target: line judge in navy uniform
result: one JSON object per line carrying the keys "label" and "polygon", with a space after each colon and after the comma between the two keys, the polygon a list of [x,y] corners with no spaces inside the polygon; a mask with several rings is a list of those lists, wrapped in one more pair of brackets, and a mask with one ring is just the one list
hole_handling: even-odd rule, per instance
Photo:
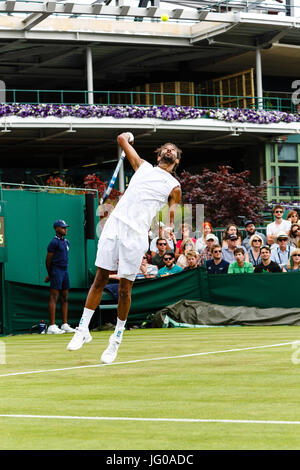
{"label": "line judge in navy uniform", "polygon": [[[64,220],[56,220],[53,225],[56,234],[49,244],[47,249],[46,266],[48,274],[44,282],[50,282],[50,294],[48,307],[49,313],[49,326],[47,330],[47,334],[58,334],[75,332],[75,330],[69,326],[67,321],[68,313],[68,292],[70,287],[70,283],[68,269],[68,263],[69,241],[65,238],[68,226]],[[61,329],[55,324],[56,306],[59,294],[61,304],[62,322]]]}

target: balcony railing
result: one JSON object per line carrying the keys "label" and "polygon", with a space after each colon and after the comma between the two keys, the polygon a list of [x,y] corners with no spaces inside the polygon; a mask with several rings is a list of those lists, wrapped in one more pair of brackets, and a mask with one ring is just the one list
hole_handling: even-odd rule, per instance
{"label": "balcony railing", "polygon": [[282,111],[290,113],[296,112],[296,106],[290,96],[272,96],[268,91],[264,97],[249,96],[204,94],[171,93],[132,91],[106,91],[68,90],[40,90],[18,89],[5,89],[5,103],[10,104],[16,103],[23,104],[41,104],[88,105],[92,101],[95,105],[134,106],[158,106],[162,105],[173,106],[189,106],[204,109],[236,108],[260,109]]}

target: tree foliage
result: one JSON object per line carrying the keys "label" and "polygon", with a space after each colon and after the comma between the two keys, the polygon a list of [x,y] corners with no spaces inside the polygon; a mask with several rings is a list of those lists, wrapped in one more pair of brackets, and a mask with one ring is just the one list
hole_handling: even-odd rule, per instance
{"label": "tree foliage", "polygon": [[233,173],[231,166],[219,166],[217,171],[212,171],[208,169],[204,169],[202,174],[195,174],[193,175],[186,171],[182,172],[180,179],[183,203],[198,204],[204,204],[204,212],[205,220],[209,220],[214,226],[225,226],[230,223],[241,224],[241,217],[252,220],[256,223],[262,222],[262,211],[265,204],[264,197],[267,183],[263,182],[258,186],[253,186],[248,180],[249,170],[238,173]]}

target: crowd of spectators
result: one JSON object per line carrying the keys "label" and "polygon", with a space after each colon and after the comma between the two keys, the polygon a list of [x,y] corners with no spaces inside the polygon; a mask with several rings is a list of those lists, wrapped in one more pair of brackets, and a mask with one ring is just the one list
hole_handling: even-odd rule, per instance
{"label": "crowd of spectators", "polygon": [[286,218],[283,218],[284,208],[279,204],[273,208],[274,221],[268,224],[265,229],[266,234],[256,229],[255,223],[251,220],[246,220],[242,231],[236,224],[231,224],[226,227],[222,235],[217,236],[208,220],[203,224],[200,236],[194,238],[191,227],[187,224],[182,224],[180,234],[175,234],[170,227],[166,227],[163,223],[159,223],[158,237],[149,240],[149,250],[145,255],[137,279],[166,276],[200,267],[205,268],[209,274],[227,274],[287,272],[300,271],[300,222],[298,212],[294,210],[289,212]]}

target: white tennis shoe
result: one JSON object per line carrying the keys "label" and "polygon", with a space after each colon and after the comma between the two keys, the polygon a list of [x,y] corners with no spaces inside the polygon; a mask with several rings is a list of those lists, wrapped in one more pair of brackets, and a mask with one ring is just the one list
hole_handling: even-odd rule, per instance
{"label": "white tennis shoe", "polygon": [[70,327],[71,326],[67,323],[65,323],[61,325],[61,330],[62,330],[67,333],[75,333],[76,330],[74,328]]}
{"label": "white tennis shoe", "polygon": [[58,326],[54,324],[55,325],[50,325],[47,330],[47,334],[62,334],[66,332],[62,330],[58,327]]}
{"label": "white tennis shoe", "polygon": [[117,330],[119,331],[113,333],[110,337],[109,342],[109,344],[106,350],[102,353],[101,360],[103,363],[108,364],[112,363],[116,359],[118,351],[118,349],[122,340],[123,334],[123,330]]}
{"label": "white tennis shoe", "polygon": [[82,347],[84,343],[88,343],[92,341],[92,337],[90,334],[88,329],[80,330],[76,327],[75,333],[73,337],[69,343],[67,347],[67,350],[72,351],[78,350]]}

